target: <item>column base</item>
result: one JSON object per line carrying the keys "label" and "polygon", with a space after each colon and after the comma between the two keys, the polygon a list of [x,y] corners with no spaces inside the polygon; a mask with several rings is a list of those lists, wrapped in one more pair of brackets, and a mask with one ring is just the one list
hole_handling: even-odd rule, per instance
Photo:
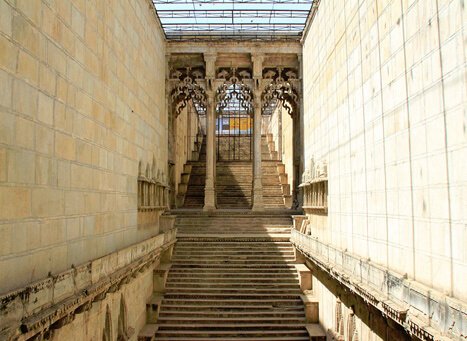
{"label": "column base", "polygon": [[215,197],[215,192],[214,188],[206,188],[205,191],[205,199],[204,204],[203,211],[211,211],[216,210]]}
{"label": "column base", "polygon": [[262,182],[261,178],[254,180],[253,186],[252,203],[253,201],[252,211],[264,211],[263,193]]}
{"label": "column base", "polygon": [[252,211],[264,211],[264,205],[262,193],[254,193],[253,196],[253,202]]}
{"label": "column base", "polygon": [[262,203],[260,204],[253,204],[252,211],[259,212],[264,211],[265,209],[263,204]]}

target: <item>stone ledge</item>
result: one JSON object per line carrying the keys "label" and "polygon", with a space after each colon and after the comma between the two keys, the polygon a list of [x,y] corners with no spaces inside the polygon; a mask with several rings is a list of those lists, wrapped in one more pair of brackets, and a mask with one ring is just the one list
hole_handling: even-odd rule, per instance
{"label": "stone ledge", "polygon": [[104,299],[107,293],[114,292],[151,267],[159,258],[161,253],[176,242],[176,229],[172,229],[156,236],[108,255],[72,268],[57,275],[53,276],[0,296],[0,339],[4,340],[15,339],[21,340],[30,338],[51,328],[58,328],[74,320],[74,315],[89,310],[94,302]]}
{"label": "stone ledge", "polygon": [[299,250],[316,266],[370,304],[377,308],[385,316],[396,322],[405,328],[409,334],[413,335],[423,340],[437,340],[458,339],[467,334],[467,306],[462,302],[425,286],[417,282],[409,280],[402,276],[369,261],[350,254],[315,239],[292,228],[291,235],[291,242]]}

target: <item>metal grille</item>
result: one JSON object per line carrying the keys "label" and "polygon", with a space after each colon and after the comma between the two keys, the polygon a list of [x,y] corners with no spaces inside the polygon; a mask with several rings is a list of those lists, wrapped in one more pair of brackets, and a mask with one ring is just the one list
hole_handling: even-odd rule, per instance
{"label": "metal grille", "polygon": [[230,99],[227,103],[216,109],[218,113],[216,122],[217,158],[218,161],[251,160],[253,156],[252,152],[253,144],[253,120],[242,102],[242,96],[230,95],[238,90],[233,84],[229,89],[227,95]]}

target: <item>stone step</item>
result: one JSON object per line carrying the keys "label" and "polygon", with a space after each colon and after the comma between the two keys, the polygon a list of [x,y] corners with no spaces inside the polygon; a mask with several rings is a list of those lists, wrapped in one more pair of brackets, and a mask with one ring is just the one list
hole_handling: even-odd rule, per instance
{"label": "stone step", "polygon": [[[293,247],[285,242],[251,242],[246,245],[240,242],[225,242],[219,241],[215,243],[205,241],[201,241],[198,243],[190,241],[180,240],[175,246],[177,250],[184,248],[190,248],[191,251],[197,249],[206,251],[210,251],[218,249],[237,250],[256,250],[254,249],[263,250],[286,250],[293,251]],[[209,250],[204,249],[209,246]],[[208,245],[213,243],[214,245]]]}
{"label": "stone step", "polygon": [[194,303],[186,304],[182,302],[179,304],[169,304],[165,303],[160,311],[169,314],[184,314],[188,315],[193,313],[196,314],[234,314],[255,315],[260,313],[263,314],[274,314],[278,313],[283,314],[303,314],[304,308],[303,306],[296,303],[289,306],[266,305],[268,304],[259,305],[261,304],[251,304],[249,305],[242,301],[242,304],[230,304],[227,302],[224,304],[210,305],[192,304]]}
{"label": "stone step", "polygon": [[250,333],[247,331],[241,331],[228,333],[214,332],[205,332],[201,335],[197,333],[183,331],[171,333],[163,331],[159,333],[157,339],[159,341],[181,340],[186,341],[209,341],[213,340],[226,341],[236,341],[240,340],[259,341],[309,341],[310,339],[307,334],[297,330],[295,333],[287,331],[272,331],[274,332],[265,331],[259,335],[255,335],[258,333]]}
{"label": "stone step", "polygon": [[199,290],[204,289],[208,292],[215,291],[222,291],[234,287],[235,289],[243,292],[243,290],[248,291],[253,291],[264,290],[268,289],[280,291],[280,292],[288,290],[297,290],[298,287],[296,282],[275,282],[265,283],[250,281],[247,280],[242,283],[236,283],[228,282],[222,283],[218,282],[214,283],[206,283],[206,281],[191,281],[191,279],[186,279],[184,282],[168,280],[166,286],[166,290],[176,290],[190,288],[194,290]]}
{"label": "stone step", "polygon": [[298,307],[297,310],[290,310],[286,311],[280,310],[263,310],[247,311],[243,310],[239,311],[234,311],[222,309],[223,310],[216,310],[200,311],[198,306],[192,306],[189,308],[185,306],[178,306],[178,308],[184,310],[170,309],[166,306],[160,312],[160,317],[170,317],[174,316],[184,318],[208,318],[212,319],[225,318],[227,319],[240,317],[248,319],[259,317],[265,317],[278,319],[279,318],[295,318],[301,321],[305,321],[305,315],[303,311],[303,307]]}
{"label": "stone step", "polygon": [[208,337],[199,336],[197,333],[196,336],[190,336],[184,333],[181,337],[178,332],[176,335],[172,335],[165,333],[158,334],[157,340],[164,341],[174,341],[178,340],[189,341],[212,341],[210,340],[229,341],[247,340],[252,341],[308,341],[310,340],[308,336],[290,336],[288,332],[286,336],[278,336],[276,331],[273,336],[266,333],[262,334],[264,336],[255,336],[245,335],[245,333],[236,333],[227,337],[226,334],[221,334],[221,335],[210,333]]}
{"label": "stone step", "polygon": [[178,271],[184,274],[191,274],[195,273],[201,274],[201,273],[205,276],[210,273],[216,276],[224,276],[233,275],[242,276],[245,274],[251,274],[252,276],[256,276],[260,275],[262,276],[288,274],[298,275],[294,267],[288,267],[276,268],[273,270],[269,269],[265,269],[259,268],[254,271],[248,268],[229,268],[223,267],[198,269],[192,268],[191,270],[184,267],[178,267],[173,265],[170,270],[169,274],[176,274]]}
{"label": "stone step", "polygon": [[275,329],[282,330],[283,328],[296,329],[300,329],[305,328],[305,322],[291,322],[285,321],[281,324],[280,320],[275,319],[272,321],[268,321],[271,323],[267,323],[267,321],[257,321],[249,323],[240,321],[241,322],[237,323],[230,321],[228,323],[214,323],[207,321],[207,323],[201,323],[197,321],[199,323],[186,323],[186,321],[182,321],[185,323],[168,322],[162,323],[158,323],[159,327],[159,332],[167,328],[180,328],[181,330],[194,329],[203,329],[207,331],[221,330],[226,331],[230,329],[239,331],[237,329],[254,330],[260,328],[268,329],[270,330]]}
{"label": "stone step", "polygon": [[158,322],[160,327],[166,324],[183,324],[183,328],[189,325],[196,325],[200,326],[207,325],[211,325],[215,323],[220,325],[225,324],[232,325],[236,325],[249,328],[253,325],[256,326],[260,325],[265,326],[288,324],[293,323],[297,323],[301,324],[306,322],[304,316],[288,316],[280,318],[273,316],[250,316],[246,317],[242,316],[220,317],[201,317],[191,316],[187,317],[183,316],[175,316],[159,315]]}
{"label": "stone step", "polygon": [[296,285],[296,281],[298,280],[298,277],[291,276],[275,277],[243,277],[239,276],[231,277],[223,277],[215,276],[203,277],[187,276],[183,277],[172,274],[168,276],[167,283],[173,283],[171,284],[180,283],[205,283],[209,281],[209,283],[215,283],[220,285],[233,284],[235,283],[253,285],[259,285],[275,283],[282,284],[292,284]]}
{"label": "stone step", "polygon": [[261,297],[260,299],[256,298],[245,300],[246,299],[230,298],[228,297],[224,299],[200,298],[169,298],[164,296],[162,300],[162,309],[167,305],[175,305],[179,306],[185,304],[198,306],[201,309],[212,308],[235,307],[240,306],[247,309],[254,307],[268,307],[280,309],[288,309],[294,307],[303,307],[303,303],[301,299],[296,297],[284,299],[277,298]]}
{"label": "stone step", "polygon": [[[206,258],[216,258],[221,257],[227,259],[242,259],[254,261],[255,259],[266,260],[266,259],[285,258],[287,259],[294,256],[293,252],[289,250],[286,252],[281,252],[276,250],[272,250],[266,253],[259,253],[251,252],[243,253],[244,249],[242,250],[227,250],[225,254],[221,250],[217,250],[217,252],[209,251],[196,251],[192,250],[189,252],[183,249],[177,249],[177,253],[175,257],[184,257],[201,259]],[[193,229],[193,234],[200,230]],[[187,233],[185,229],[182,229],[183,233]],[[217,230],[205,230],[210,232]],[[225,232],[222,231],[218,233]]]}
{"label": "stone step", "polygon": [[282,299],[287,299],[299,297],[300,293],[300,290],[288,293],[286,292],[272,292],[268,288],[268,290],[252,292],[231,292],[227,290],[218,292],[203,292],[202,290],[195,292],[190,291],[192,290],[184,291],[180,290],[176,292],[167,292],[163,295],[168,299],[179,298],[179,299],[200,298],[208,298],[212,299],[223,300],[231,298],[244,299],[244,300],[257,299],[262,297],[267,296],[271,298]]}

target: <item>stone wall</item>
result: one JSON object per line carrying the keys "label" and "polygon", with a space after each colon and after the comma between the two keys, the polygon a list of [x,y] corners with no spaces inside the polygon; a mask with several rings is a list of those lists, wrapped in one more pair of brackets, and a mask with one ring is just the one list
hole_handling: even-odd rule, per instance
{"label": "stone wall", "polygon": [[[467,83],[465,37],[467,9],[462,0],[415,0],[409,1],[353,0],[349,1],[322,1],[304,42],[304,111],[305,167],[309,167],[311,158],[316,161],[327,160],[329,189],[327,226],[320,229],[311,227],[311,234],[323,242],[387,268],[445,294],[465,301],[467,297],[467,254],[464,249],[467,242],[466,217],[467,173],[463,171],[467,149],[466,116]],[[331,326],[330,317],[323,317],[325,326]]]}
{"label": "stone wall", "polygon": [[187,161],[192,159],[192,153],[194,150],[196,136],[198,132],[198,116],[192,103],[190,102],[187,107],[183,109],[176,119],[176,139],[175,137],[176,145],[175,168],[175,175],[176,179],[175,184],[175,191],[178,195],[178,185],[181,181],[181,175],[184,170],[184,166]]}
{"label": "stone wall", "polygon": [[120,249],[151,237],[156,231],[137,228],[137,187],[138,161],[149,165],[155,157],[157,170],[167,174],[167,121],[165,103],[165,46],[164,37],[149,1],[104,0],[96,1],[0,0],[0,163],[0,293],[10,290]]}
{"label": "stone wall", "polygon": [[[279,157],[285,165],[285,170],[289,177],[288,180],[289,184],[292,185],[293,167],[293,120],[289,113],[281,106],[278,106],[273,113],[267,123],[267,133],[272,133],[276,151],[279,151],[279,145],[281,141],[281,155]],[[281,116],[281,124],[279,124],[279,116]],[[279,138],[279,134],[282,134],[281,138]]]}

